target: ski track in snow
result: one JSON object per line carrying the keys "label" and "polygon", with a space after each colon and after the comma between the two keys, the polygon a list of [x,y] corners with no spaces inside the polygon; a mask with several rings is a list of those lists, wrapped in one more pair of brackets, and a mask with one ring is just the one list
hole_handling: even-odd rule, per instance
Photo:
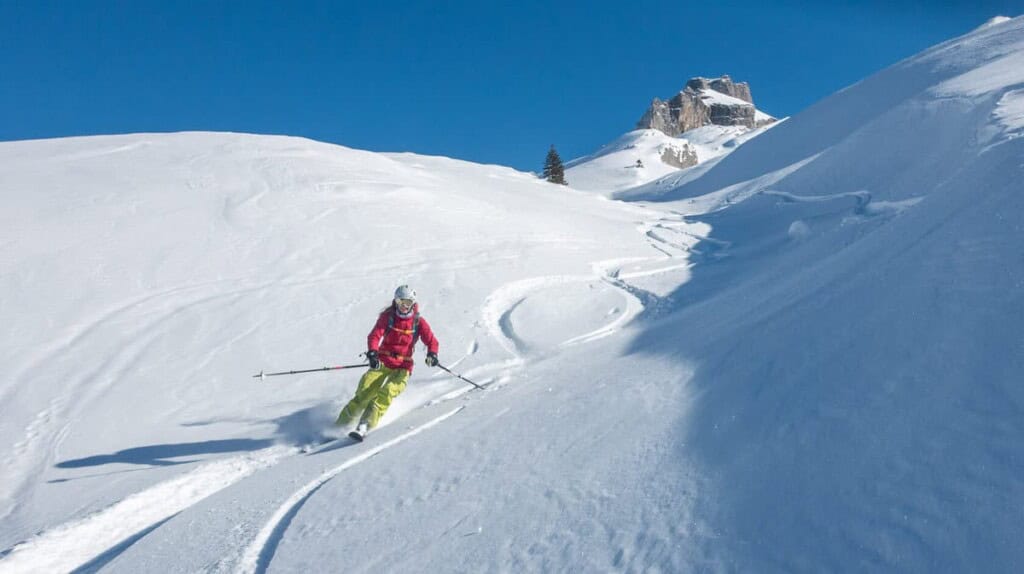
{"label": "ski track in snow", "polygon": [[86,564],[126,541],[152,529],[176,514],[218,491],[260,470],[276,463],[282,458],[294,452],[294,448],[277,446],[244,456],[219,460],[202,466],[190,472],[129,496],[107,508],[79,520],[59,526],[13,547],[0,562],[0,571],[4,574],[71,571]]}
{"label": "ski track in snow", "polygon": [[278,509],[243,553],[236,572],[245,574],[266,572],[281,540],[291,521],[308,499],[325,484],[340,473],[436,425],[453,416],[466,407],[460,406],[391,440],[354,457],[327,471],[294,492]]}
{"label": "ski track in snow", "polygon": [[[708,239],[686,229],[691,225],[681,220],[666,220],[663,212],[657,212],[658,220],[639,224],[638,231],[648,237],[656,256],[593,262],[594,274],[544,276],[510,282],[493,291],[482,306],[481,315],[487,334],[509,354],[509,359],[475,367],[463,374],[472,377],[487,376],[489,388],[500,388],[514,368],[522,368],[528,359],[554,352],[563,347],[584,344],[616,333],[659,299],[655,295],[628,284],[627,280],[689,268],[694,244]],[[0,572],[23,572],[74,570],[101,558],[111,559],[182,511],[214,493],[302,451],[294,447],[275,446],[238,457],[215,461],[130,496],[92,515],[51,529],[6,551],[0,560]],[[268,289],[285,288],[336,279],[329,272],[313,277],[287,281],[272,281],[223,292],[207,292],[225,281],[181,286],[133,299],[97,316],[27,362],[19,373],[28,372],[72,350],[81,340],[100,335],[103,327],[139,310],[148,315],[154,314],[144,306],[151,301],[185,298],[160,310],[135,329],[138,337],[70,387],[78,394],[73,402],[67,393],[52,400],[25,431],[25,438],[15,446],[15,452],[26,454],[48,438],[56,448],[71,422],[67,410],[84,407],[114,383],[118,374],[131,367],[160,334],[159,326],[194,308],[227,298],[258,294]],[[543,297],[544,289],[575,284],[584,285],[598,280],[618,290],[624,299],[621,311],[606,325],[568,338],[550,348],[539,349],[516,333],[512,313],[530,297]],[[440,423],[466,407],[461,406],[329,470],[296,491],[282,504],[241,556],[236,568],[241,572],[265,572],[292,519],[319,488],[341,472]],[[458,388],[424,403],[430,405],[451,400],[475,389],[467,386]],[[464,355],[452,367],[478,352],[481,342],[473,339]],[[32,464],[40,470],[49,460],[37,456]],[[59,420],[68,421],[59,429],[47,429]],[[623,265],[631,265],[631,271],[623,272]]]}
{"label": "ski track in snow", "polygon": [[[691,253],[700,253],[693,249],[693,245],[709,239],[686,230],[693,225],[681,219],[675,220],[664,219],[664,213],[658,212],[659,219],[653,222],[644,222],[638,226],[638,231],[651,239],[651,247],[659,252],[660,256],[599,261],[592,264],[594,275],[565,275],[538,277],[511,282],[495,290],[485,301],[482,313],[484,323],[491,338],[498,341],[514,359],[521,360],[536,350],[516,332],[512,317],[514,310],[530,297],[545,289],[570,284],[583,284],[598,279],[619,290],[626,301],[626,309],[614,321],[595,330],[566,339],[555,348],[593,341],[617,332],[641,313],[652,303],[656,303],[658,297],[642,289],[628,284],[629,279],[647,277],[689,268],[692,264],[689,259]],[[626,264],[644,268],[623,272],[621,267]],[[673,234],[679,236],[673,240],[666,237]]]}
{"label": "ski track in snow", "polygon": [[[291,522],[307,501],[323,486],[340,473],[401,442],[444,421],[466,407],[460,406],[373,449],[350,459],[327,471],[294,492],[265,524],[251,544],[244,550],[236,568],[237,573],[258,574],[266,571]],[[523,365],[526,355],[532,351],[531,345],[516,334],[512,318],[513,312],[531,295],[546,288],[568,284],[592,282],[596,277],[592,275],[574,276],[546,276],[511,282],[494,291],[485,301],[482,311],[483,320],[490,335],[511,355],[511,359],[505,362],[480,366],[466,374],[476,377],[478,373],[497,370],[507,373],[510,368]],[[621,260],[596,262],[593,267],[601,280],[618,289],[626,300],[626,310],[607,325],[564,341],[558,347],[582,344],[613,334],[640,314],[645,307],[635,288],[631,288],[620,279],[611,277]],[[456,398],[475,389],[471,387],[462,387],[426,403],[430,405]],[[645,272],[639,272],[631,276],[646,276],[686,267],[687,263],[659,267]],[[467,350],[467,357],[476,353],[480,343],[474,339]],[[655,261],[662,266],[665,257],[641,258],[640,261]],[[668,255],[669,258],[686,257],[687,249],[680,247],[681,255]],[[507,377],[484,383],[507,381]]]}
{"label": "ski track in snow", "polygon": [[[158,311],[156,317],[149,317],[133,330],[129,345],[122,347],[92,370],[80,375],[69,377],[73,382],[63,394],[50,400],[47,407],[38,413],[24,431],[24,437],[13,446],[13,452],[22,467],[31,467],[35,470],[23,472],[21,476],[31,476],[45,468],[53,459],[52,450],[58,447],[74,419],[74,413],[86,408],[91,401],[107,392],[117,380],[119,374],[130,370],[151,345],[162,335],[161,327],[182,314],[201,306],[225,299],[263,291],[278,286],[269,282],[260,285],[211,294],[189,297],[190,293],[223,283],[218,281],[180,287],[152,294],[130,301],[102,314],[44,352],[41,357],[31,361],[15,378],[56,361],[57,357],[66,356],[82,341],[91,337],[101,337],[104,326],[117,322],[137,310],[148,316],[152,311],[144,309],[146,303],[157,300],[164,301],[185,296],[185,300]],[[20,486],[9,485],[13,490],[10,496],[17,492]],[[63,421],[59,428],[52,428],[56,421]],[[42,445],[51,445],[49,450]]]}
{"label": "ski track in snow", "polygon": [[[185,313],[222,300],[247,296],[258,296],[270,289],[300,288],[327,281],[344,281],[344,277],[332,275],[330,271],[303,278],[264,281],[258,284],[227,290],[217,290],[219,286],[235,283],[229,279],[185,285],[146,294],[121,303],[84,322],[28,360],[14,375],[13,380],[23,379],[29,373],[53,367],[89,340],[103,337],[103,329],[115,323],[134,324],[130,344],[118,349],[94,368],[80,374],[59,372],[53,376],[71,381],[61,395],[51,398],[24,429],[22,438],[12,445],[12,465],[23,469],[17,472],[9,465],[7,474],[23,477],[38,476],[54,459],[53,450],[59,447],[75,419],[75,414],[87,408],[90,403],[107,392],[117,381],[120,374],[129,371],[163,333],[160,328]],[[28,486],[27,479],[4,485],[5,492],[0,491],[0,499],[18,500]],[[8,402],[20,386],[12,384],[6,394],[0,397],[0,403]],[[0,511],[0,519],[15,511],[16,506],[13,502]],[[159,309],[148,307],[153,301],[162,303]]]}

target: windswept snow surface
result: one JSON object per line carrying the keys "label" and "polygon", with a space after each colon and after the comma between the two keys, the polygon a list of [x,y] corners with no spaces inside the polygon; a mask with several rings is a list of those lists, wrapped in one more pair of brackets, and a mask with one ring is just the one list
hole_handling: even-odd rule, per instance
{"label": "windswept snow surface", "polygon": [[[141,135],[0,144],[0,285],[4,318],[0,432],[0,572],[597,571],[705,572],[938,571],[1017,572],[1024,564],[1024,199],[1024,151],[1017,94],[1024,83],[1024,18],[991,25],[922,53],[837,94],[664,189],[637,188],[647,204],[619,202],[549,184],[510,169],[407,154],[373,154],[292,138],[218,134]],[[344,440],[307,448],[339,433],[329,423],[355,386],[359,370],[254,380],[252,373],[358,362],[370,324],[396,284],[412,282],[442,343],[441,361],[488,388],[482,392],[421,363],[382,425],[361,445]]]}

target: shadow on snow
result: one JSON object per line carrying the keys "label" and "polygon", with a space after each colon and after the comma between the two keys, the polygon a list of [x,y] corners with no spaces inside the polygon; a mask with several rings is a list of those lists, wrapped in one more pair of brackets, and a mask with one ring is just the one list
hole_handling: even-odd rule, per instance
{"label": "shadow on snow", "polygon": [[[171,443],[140,446],[124,449],[116,452],[60,461],[55,468],[72,469],[100,466],[110,464],[128,464],[160,467],[191,463],[206,455],[251,452],[270,447],[276,444],[290,444],[297,445],[321,442],[330,439],[323,431],[330,428],[333,421],[333,404],[324,403],[303,409],[270,421],[276,425],[272,438],[227,438],[193,442]],[[183,426],[202,426],[226,421],[187,422]]]}

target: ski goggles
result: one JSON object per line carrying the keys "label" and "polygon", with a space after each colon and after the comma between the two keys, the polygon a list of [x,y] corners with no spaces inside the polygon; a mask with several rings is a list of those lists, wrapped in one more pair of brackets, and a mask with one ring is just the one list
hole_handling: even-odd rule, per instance
{"label": "ski goggles", "polygon": [[405,307],[410,308],[415,304],[415,300],[412,299],[400,298],[395,300],[396,304],[401,307]]}

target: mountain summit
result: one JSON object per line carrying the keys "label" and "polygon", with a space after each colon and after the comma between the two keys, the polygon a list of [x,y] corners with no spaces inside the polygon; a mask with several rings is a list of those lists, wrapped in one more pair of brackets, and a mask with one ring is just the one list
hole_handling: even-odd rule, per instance
{"label": "mountain summit", "polygon": [[636,188],[677,172],[724,156],[778,120],[754,107],[750,86],[745,82],[736,83],[727,75],[712,79],[697,77],[691,78],[677,95],[666,101],[655,98],[633,131],[627,133],[590,155],[575,159],[567,164],[567,179],[570,185],[578,189],[611,193]]}
{"label": "mountain summit", "polygon": [[684,89],[667,101],[656,98],[637,124],[635,129],[655,129],[673,137],[694,129],[709,125],[759,127],[775,122],[775,118],[757,110],[753,103],[750,87],[746,82],[735,83],[727,74],[715,79],[696,77],[689,80]]}

